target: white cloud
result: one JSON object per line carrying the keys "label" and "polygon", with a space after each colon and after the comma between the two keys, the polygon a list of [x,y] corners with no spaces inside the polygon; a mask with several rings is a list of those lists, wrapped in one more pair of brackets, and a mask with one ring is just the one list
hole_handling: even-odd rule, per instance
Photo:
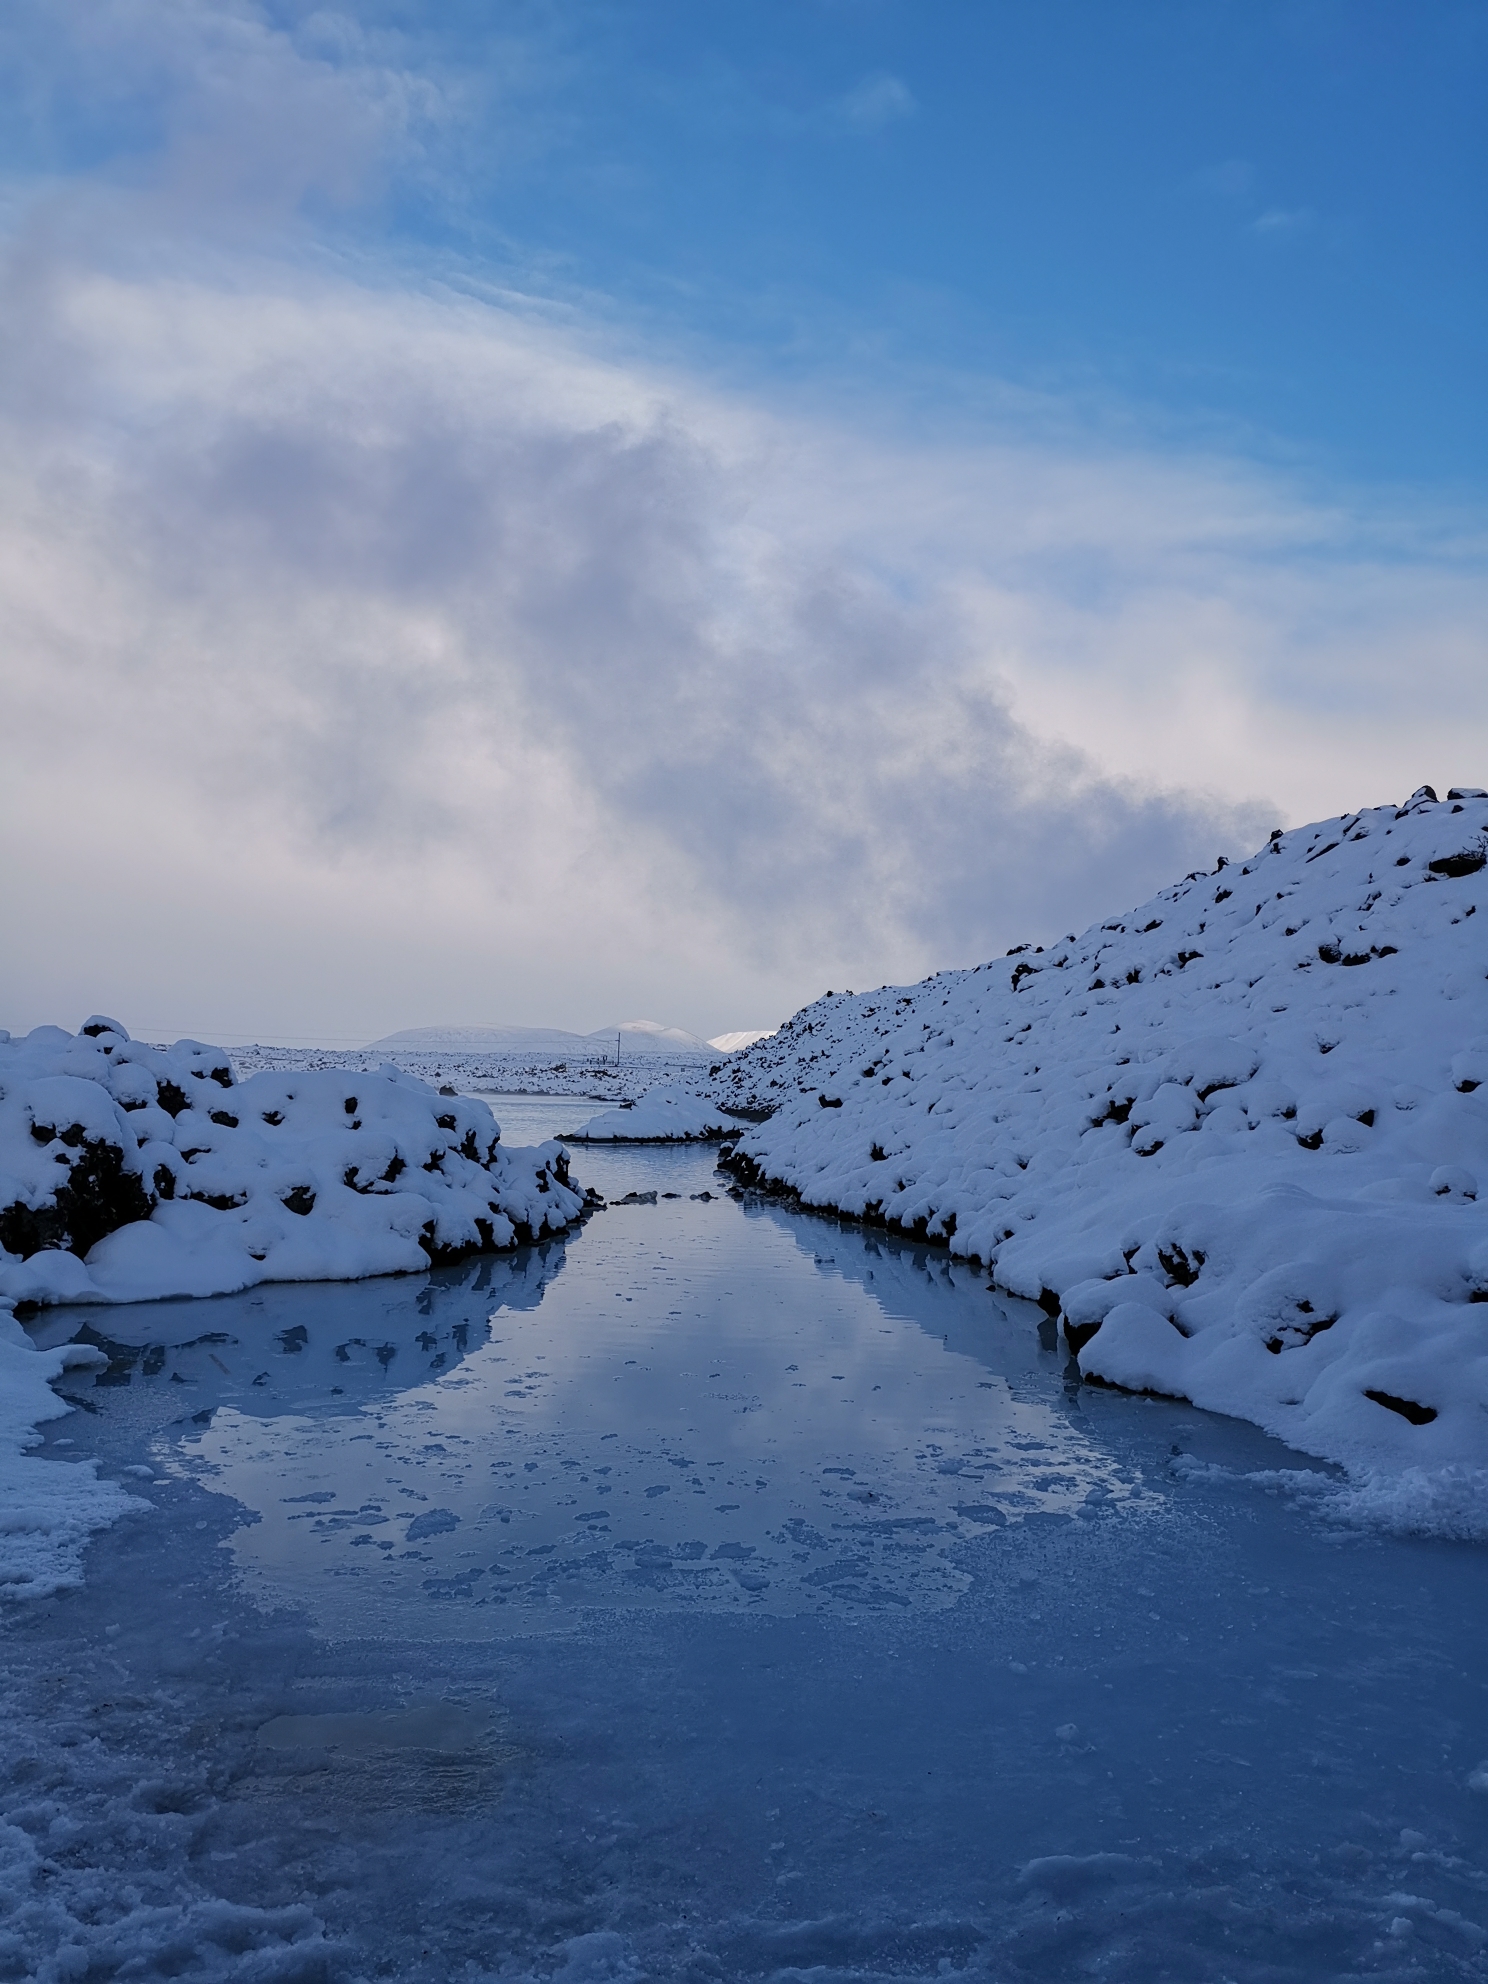
{"label": "white cloud", "polygon": [[1254,218],[1249,224],[1251,231],[1264,236],[1282,237],[1293,236],[1310,231],[1317,223],[1317,214],[1311,208],[1268,208]]}
{"label": "white cloud", "polygon": [[825,986],[910,976],[1074,927],[1273,825],[1454,778],[1484,783],[1483,585],[1450,523],[1355,511],[1237,462],[1089,441],[1068,418],[947,434],[871,429],[860,406],[807,408],[715,389],[517,297],[499,306],[267,250],[273,216],[356,191],[441,122],[450,98],[343,16],[303,14],[281,28],[245,1],[111,0],[65,12],[75,62],[171,99],[153,168],[79,183],[23,207],[0,285],[0,622],[6,629],[0,756],[5,1025],[111,1009],[140,1029],[366,1035],[436,1019],[506,1019],[590,1028],[618,1010],[651,1012],[703,1034],[787,1011]]}
{"label": "white cloud", "polygon": [[1470,631],[1480,604],[1466,576],[1374,555],[1347,519],[1237,466],[1023,441],[911,444],[773,410],[603,357],[547,322],[445,296],[375,295],[343,283],[222,285],[58,267],[12,303],[3,365],[47,388],[9,406],[4,440],[7,830],[28,852],[12,872],[10,993],[30,1019],[77,1004],[188,1003],[221,1026],[347,1030],[465,1012],[584,1025],[616,1002],[691,1022],[785,1008],[823,985],[913,974],[1075,925],[1273,824],[1260,792],[1294,817],[1406,790],[1438,769],[1485,710]]}
{"label": "white cloud", "polygon": [[1193,184],[1200,192],[1233,201],[1243,200],[1253,191],[1258,175],[1253,162],[1240,158],[1230,158],[1204,168],[1195,174]]}
{"label": "white cloud", "polygon": [[901,79],[891,74],[881,73],[864,78],[838,101],[835,112],[843,122],[858,130],[874,131],[914,115],[919,107],[911,91]]}
{"label": "white cloud", "polygon": [[307,8],[280,13],[248,0],[17,0],[0,26],[0,60],[19,96],[14,114],[49,134],[45,144],[64,144],[76,128],[86,129],[101,161],[94,174],[136,193],[130,227],[139,230],[143,195],[156,220],[220,231],[282,223],[309,202],[341,206],[363,199],[393,167],[416,175],[425,143],[452,122],[460,84],[409,63],[398,35],[366,29],[350,13]]}

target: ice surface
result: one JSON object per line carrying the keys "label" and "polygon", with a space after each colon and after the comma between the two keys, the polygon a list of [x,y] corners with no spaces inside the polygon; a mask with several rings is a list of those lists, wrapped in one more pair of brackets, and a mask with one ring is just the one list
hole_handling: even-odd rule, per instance
{"label": "ice surface", "polygon": [[939,1251],[722,1195],[705,1149],[596,1149],[594,1177],[613,1205],[574,1241],[361,1285],[272,1285],[200,1303],[48,1311],[31,1327],[49,1344],[77,1324],[105,1362],[62,1381],[92,1408],[49,1428],[122,1490],[149,1463],[148,1501],[90,1555],[86,1586],[6,1613],[0,1677],[0,1976],[224,1979],[696,1980],[1187,1980],[1468,1979],[1485,1975],[1488,1839],[1482,1549],[1363,1528],[1347,1481],[1238,1422],[1082,1385],[1051,1325]]}
{"label": "ice surface", "polygon": [[352,1753],[404,1750],[437,1753],[465,1753],[477,1747],[490,1729],[492,1717],[444,1703],[415,1708],[354,1713],[275,1716],[261,1726],[255,1739],[260,1746],[277,1750],[330,1749]]}
{"label": "ice surface", "polygon": [[727,1064],[711,1086],[719,1101],[776,1108],[740,1142],[740,1174],[797,1193],[801,1201],[941,1240],[990,1267],[997,1285],[1059,1313],[1087,1379],[1178,1396],[1244,1418],[1367,1476],[1444,1470],[1442,1491],[1396,1495],[1430,1525],[1439,1501],[1455,1527],[1488,1528],[1488,1021],[1488,801],[1462,790],[1443,803],[1431,794],[1277,836],[1252,860],[1193,877],[1078,937],[903,990],[827,997]]}

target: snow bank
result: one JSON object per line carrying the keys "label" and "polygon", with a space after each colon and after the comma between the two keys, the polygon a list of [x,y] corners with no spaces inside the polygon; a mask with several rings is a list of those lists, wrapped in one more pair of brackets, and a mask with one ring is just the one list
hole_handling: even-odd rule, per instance
{"label": "snow bank", "polygon": [[116,1301],[230,1292],[260,1281],[342,1279],[420,1269],[467,1253],[505,1248],[566,1229],[584,1210],[561,1144],[506,1152],[490,1109],[477,1099],[444,1096],[391,1066],[347,1080],[336,1071],[258,1074],[239,1084],[224,1051],[187,1041],[165,1050],[135,1042],[112,1020],[94,1019],[75,1037],[53,1027],[0,1043],[0,1295],[16,1302]]}
{"label": "snow bank", "polygon": [[[1088,1380],[1169,1394],[1254,1421],[1299,1447],[1363,1470],[1450,1469],[1454,1534],[1473,1527],[1460,1505],[1488,1452],[1488,1087],[1488,794],[1421,790],[1407,802],[1276,835],[1252,860],[1194,876],[1084,934],[900,991],[826,997],[723,1069],[711,1086],[721,1101],[777,1110],[743,1139],[732,1162],[744,1178],[793,1191],[806,1204],[896,1226],[990,1265],[995,1284],[1055,1312]],[[1411,1506],[1432,1500],[1417,1480]]]}
{"label": "snow bank", "polygon": [[719,1108],[675,1085],[652,1088],[637,1101],[606,1110],[588,1120],[579,1129],[564,1136],[566,1142],[680,1142],[721,1138],[733,1124]]}
{"label": "snow bank", "polygon": [[166,1050],[134,1042],[115,1022],[95,1018],[75,1037],[53,1027],[0,1043],[0,1295],[17,1302],[124,1300],[223,1293],[266,1280],[342,1279],[425,1268],[431,1262],[510,1246],[562,1230],[581,1214],[584,1201],[567,1180],[567,1154],[554,1142],[520,1153],[501,1149],[499,1128],[484,1102],[446,1097],[391,1066],[348,1082],[335,1072],[261,1073],[239,1084],[224,1051],[188,1041]]}

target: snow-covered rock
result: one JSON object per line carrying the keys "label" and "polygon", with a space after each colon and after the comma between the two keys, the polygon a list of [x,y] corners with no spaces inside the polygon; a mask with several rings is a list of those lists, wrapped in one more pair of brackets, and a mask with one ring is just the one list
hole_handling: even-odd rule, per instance
{"label": "snow-covered rock", "polygon": [[340,1279],[414,1270],[466,1253],[504,1248],[567,1228],[585,1208],[560,1144],[508,1152],[489,1108],[477,1099],[445,1096],[391,1065],[347,1079],[340,1071],[263,1072],[239,1083],[225,1051],[184,1040],[168,1050],[136,1042],[114,1021],[96,1017],[76,1037],[50,1026],[0,1043],[0,1299],[37,1303],[217,1294],[262,1281]]}
{"label": "snow-covered rock", "polygon": [[743,1177],[796,1192],[804,1203],[890,1224],[988,1264],[995,1283],[1056,1313],[1088,1379],[1175,1395],[1255,1421],[1305,1449],[1362,1468],[1482,1466],[1488,1451],[1488,796],[1457,788],[1442,802],[1426,787],[1406,802],[1275,835],[1253,859],[1194,876],[1083,934],[909,988],[821,999],[772,1037],[730,1060],[711,1085],[721,1102],[776,1110],[742,1139],[733,1162]]}
{"label": "snow-covered rock", "polygon": [[721,1138],[733,1124],[721,1109],[678,1086],[671,1085],[652,1088],[637,1101],[603,1111],[564,1137],[567,1142],[683,1142]]}

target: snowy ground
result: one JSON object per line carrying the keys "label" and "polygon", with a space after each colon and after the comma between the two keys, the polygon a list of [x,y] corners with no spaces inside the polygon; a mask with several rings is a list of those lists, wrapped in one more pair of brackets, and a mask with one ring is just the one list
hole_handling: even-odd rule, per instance
{"label": "snowy ground", "polygon": [[696,1056],[672,1057],[652,1052],[622,1054],[617,1065],[611,1041],[608,1057],[593,1051],[580,1058],[544,1056],[530,1054],[296,1049],[256,1045],[233,1048],[231,1059],[242,1076],[268,1069],[290,1073],[301,1069],[355,1072],[390,1062],[434,1085],[452,1084],[473,1095],[566,1094],[616,1102],[637,1099],[657,1084],[699,1084],[727,1058],[720,1052],[711,1063]]}
{"label": "snowy ground", "polygon": [[[944,1254],[721,1192],[709,1151],[649,1148],[585,1154],[610,1204],[577,1239],[389,1281],[266,1287],[199,1303],[50,1311],[31,1327],[48,1342],[82,1326],[101,1362],[63,1381],[85,1408],[50,1427],[47,1464],[96,1455],[105,1481],[149,1501],[92,1548],[85,1587],[5,1609],[0,1688],[0,1978],[473,1980],[989,1980],[1459,1980],[1488,1976],[1488,1797],[1472,1787],[1488,1750],[1481,1550],[1369,1529],[1342,1480],[1238,1422],[1081,1385],[1049,1322]],[[569,1128],[565,1105],[546,1105],[521,1136]]]}
{"label": "snowy ground", "polygon": [[849,1214],[941,1240],[989,1267],[999,1288],[1042,1301],[1060,1320],[1085,1376],[1245,1416],[1307,1450],[1349,1464],[1402,1524],[1483,1535],[1488,1528],[1488,1117],[1488,798],[1418,794],[1405,808],[1382,808],[1279,835],[1252,860],[1188,879],[1078,937],[906,989],[827,997],[726,1066],[711,1088],[720,1101],[777,1107],[740,1145],[739,1173]]}

